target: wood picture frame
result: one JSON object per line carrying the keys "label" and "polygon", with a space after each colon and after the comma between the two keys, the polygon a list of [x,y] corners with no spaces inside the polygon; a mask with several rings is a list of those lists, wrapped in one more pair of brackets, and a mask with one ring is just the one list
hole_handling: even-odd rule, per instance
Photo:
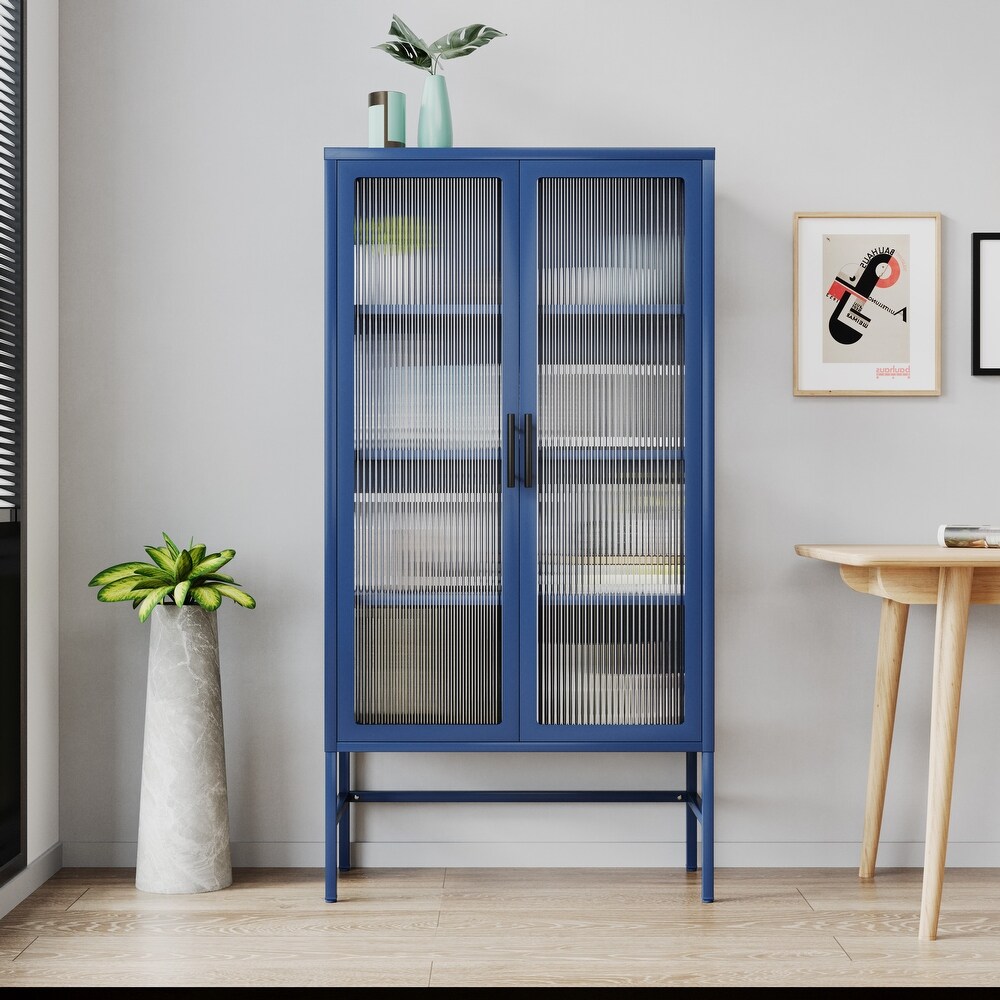
{"label": "wood picture frame", "polygon": [[940,395],[940,289],[940,213],[866,213],[803,212],[793,215],[793,395],[802,396],[848,396],[871,395],[897,396]]}

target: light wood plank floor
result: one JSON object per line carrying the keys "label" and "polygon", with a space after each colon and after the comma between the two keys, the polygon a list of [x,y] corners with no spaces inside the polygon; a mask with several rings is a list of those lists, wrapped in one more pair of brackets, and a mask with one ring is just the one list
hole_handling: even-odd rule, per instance
{"label": "light wood plank floor", "polygon": [[716,902],[700,902],[700,874],[671,869],[445,869],[355,870],[341,875],[337,904],[323,901],[323,872],[314,869],[238,870],[229,889],[197,895],[163,895],[138,892],[130,869],[64,869],[0,921],[0,987],[186,987],[320,986],[542,987],[751,986],[908,987],[1000,985],[1000,870],[953,869],[946,874],[938,940],[919,943],[920,869],[884,870],[872,882],[860,882],[854,869],[716,869]]}

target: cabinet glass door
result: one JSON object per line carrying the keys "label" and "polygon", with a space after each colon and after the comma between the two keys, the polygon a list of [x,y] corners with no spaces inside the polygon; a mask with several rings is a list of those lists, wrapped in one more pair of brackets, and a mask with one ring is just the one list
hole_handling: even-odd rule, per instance
{"label": "cabinet glass door", "polygon": [[354,666],[340,702],[341,731],[347,735],[371,728],[399,727],[399,739],[451,739],[459,729],[464,736],[499,738],[516,732],[516,710],[504,711],[504,658],[517,654],[504,643],[505,545],[514,553],[514,498],[504,495],[505,422],[500,418],[517,384],[504,373],[503,252],[503,182],[500,176],[376,176],[359,174],[340,181],[348,194],[339,232],[351,232],[353,255],[339,288],[349,288],[351,339],[345,338],[338,361],[351,374],[337,437],[345,462],[342,485],[354,520],[340,536],[354,549],[344,567],[342,611],[352,637],[343,644]]}
{"label": "cabinet glass door", "polygon": [[700,698],[688,675],[686,566],[695,537],[688,528],[691,468],[686,460],[691,354],[684,332],[700,278],[688,252],[686,205],[696,203],[696,177],[679,174],[616,172],[613,165],[593,165],[572,177],[534,165],[522,179],[522,196],[533,197],[536,230],[521,249],[532,316],[522,318],[524,369],[536,375],[527,381],[521,404],[529,415],[537,474],[526,500],[535,517],[523,519],[522,619],[535,623],[522,644],[522,715],[522,731],[538,739],[636,739],[695,734],[700,723]]}

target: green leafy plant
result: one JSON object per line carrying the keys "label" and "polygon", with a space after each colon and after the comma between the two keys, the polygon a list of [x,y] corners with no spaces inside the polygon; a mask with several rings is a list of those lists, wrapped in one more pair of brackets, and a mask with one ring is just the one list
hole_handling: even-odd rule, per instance
{"label": "green leafy plant", "polygon": [[397,15],[393,15],[388,33],[394,39],[374,46],[388,53],[394,58],[434,75],[438,73],[440,59],[448,60],[468,55],[497,37],[506,37],[505,33],[480,23],[469,25],[451,32],[429,44],[416,35]]}
{"label": "green leafy plant", "polygon": [[209,612],[218,609],[226,596],[244,608],[256,608],[256,601],[230,576],[218,571],[236,556],[232,548],[208,554],[205,544],[194,544],[193,539],[187,548],[181,549],[163,532],[164,546],[146,546],[145,550],[152,562],[129,562],[113,565],[94,576],[88,584],[92,587],[100,587],[97,596],[99,601],[110,603],[129,601],[138,609],[140,621],[146,621],[158,604],[197,605]]}
{"label": "green leafy plant", "polygon": [[382,247],[392,253],[411,252],[431,245],[430,228],[421,218],[409,216],[382,216],[373,218],[365,218],[355,222],[355,243],[365,245],[374,245]]}

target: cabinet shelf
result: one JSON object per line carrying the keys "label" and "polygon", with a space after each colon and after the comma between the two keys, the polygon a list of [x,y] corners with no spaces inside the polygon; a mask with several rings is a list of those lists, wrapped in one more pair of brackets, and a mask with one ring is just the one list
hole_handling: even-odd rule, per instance
{"label": "cabinet shelf", "polygon": [[356,606],[368,608],[419,607],[437,607],[479,605],[501,605],[501,595],[495,592],[453,591],[445,592],[436,589],[425,591],[389,591],[355,595]]}
{"label": "cabinet shelf", "polygon": [[412,303],[389,304],[354,304],[355,314],[361,316],[375,315],[380,316],[454,316],[458,315],[481,316],[501,316],[502,308],[499,304],[451,303],[442,304]]}
{"label": "cabinet shelf", "polygon": [[403,460],[408,461],[499,461],[500,457],[499,445],[478,447],[470,446],[442,447],[393,444],[355,446],[354,451],[356,459],[367,461]]}
{"label": "cabinet shelf", "polygon": [[[540,459],[609,460],[626,462],[645,461],[678,462],[684,459],[683,447],[656,448],[590,441],[570,442],[561,439],[556,441],[539,440],[537,444]],[[477,447],[441,447],[394,444],[376,445],[355,445],[354,450],[355,458],[364,461],[403,460],[408,461],[500,461],[500,445]]]}
{"label": "cabinet shelf", "polygon": [[651,605],[658,606],[684,604],[684,593],[641,593],[618,591],[603,593],[595,591],[584,593],[574,593],[560,594],[544,593],[538,597],[540,604],[554,607],[559,606],[638,606]]}
{"label": "cabinet shelf", "polygon": [[561,564],[557,561],[549,563],[540,571],[538,579],[540,601],[551,603],[609,604],[619,601],[642,602],[648,599],[664,600],[668,603],[675,603],[683,596],[684,586],[683,562],[668,556],[638,560],[596,558],[585,562]]}
{"label": "cabinet shelf", "polygon": [[654,448],[616,443],[601,444],[592,440],[588,441],[570,441],[559,439],[555,441],[551,440],[539,440],[538,445],[540,461],[546,458],[557,459],[588,460],[592,459],[627,462],[644,461],[676,462],[684,460],[684,451],[683,447]]}
{"label": "cabinet shelf", "polygon": [[679,304],[645,305],[626,303],[578,303],[567,304],[544,304],[539,306],[539,313],[546,315],[590,315],[599,316],[603,315],[626,316],[630,315],[641,316],[683,316],[685,307]]}

